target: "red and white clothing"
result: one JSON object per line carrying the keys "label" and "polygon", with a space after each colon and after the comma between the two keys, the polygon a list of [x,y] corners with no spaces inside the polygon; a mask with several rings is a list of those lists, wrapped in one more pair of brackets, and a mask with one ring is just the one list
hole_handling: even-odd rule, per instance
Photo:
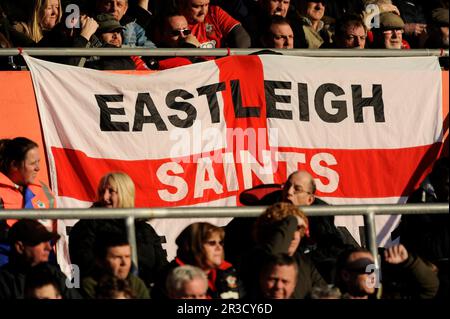
{"label": "red and white clothing", "polygon": [[218,6],[209,6],[208,12],[203,22],[195,24],[190,24],[189,27],[191,30],[193,35],[197,38],[201,45],[199,46],[202,48],[219,48],[223,47],[224,38],[226,37],[233,28],[241,23],[230,16],[230,15]]}

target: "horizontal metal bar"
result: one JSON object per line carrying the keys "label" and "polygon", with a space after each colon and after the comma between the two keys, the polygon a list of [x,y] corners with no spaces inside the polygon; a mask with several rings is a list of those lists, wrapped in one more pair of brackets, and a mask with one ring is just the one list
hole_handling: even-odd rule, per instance
{"label": "horizontal metal bar", "polygon": [[[170,57],[177,56],[214,56],[239,55],[246,55],[267,49],[262,48],[242,49],[212,49],[180,48],[123,48],[119,49],[113,48],[0,48],[0,56],[5,56],[18,55],[22,52],[32,56],[130,56],[134,55],[141,56],[166,56]],[[408,57],[431,56],[449,56],[449,50],[433,49],[390,50],[384,49],[367,49],[363,50],[347,49],[269,49],[276,52],[291,56],[318,57]]]}
{"label": "horizontal metal bar", "polygon": [[[203,218],[216,217],[220,218],[227,217],[257,217],[268,207],[260,206],[251,207],[245,206],[243,207],[188,207],[166,208],[145,208],[123,209],[109,209],[101,208],[79,209],[28,210],[6,210],[1,212],[0,219],[19,219],[23,218],[42,219],[89,219],[126,218],[130,217],[142,219],[157,218]],[[361,205],[311,206],[301,207],[304,212],[308,215],[322,216],[339,215],[367,215],[369,210],[377,215],[420,214],[436,214],[449,213],[449,205],[445,204],[404,204]]]}

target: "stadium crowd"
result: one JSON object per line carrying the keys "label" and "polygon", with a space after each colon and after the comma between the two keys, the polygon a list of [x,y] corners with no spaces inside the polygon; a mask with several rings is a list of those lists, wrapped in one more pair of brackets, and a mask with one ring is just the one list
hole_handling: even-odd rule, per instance
{"label": "stadium crowd", "polygon": [[[376,48],[396,49],[427,48],[445,49],[449,47],[449,12],[448,1],[436,0],[423,2],[415,0],[348,0],[342,1],[270,0],[159,0],[47,0],[19,1],[1,0],[0,5],[0,45],[5,48],[14,47],[137,48],[285,48],[357,48],[361,49]],[[47,57],[48,60],[96,69],[135,70],[161,70],[205,60],[203,57],[98,57]],[[16,57],[4,57],[0,62],[0,69],[19,69],[23,62]]]}
{"label": "stadium crowd", "polygon": [[[399,227],[400,243],[388,248],[379,248],[382,278],[374,267],[376,257],[335,226],[333,216],[306,216],[298,206],[328,205],[315,196],[316,188],[314,178],[306,171],[300,170],[291,174],[283,185],[260,185],[241,193],[240,200],[243,205],[270,205],[258,218],[236,218],[224,228],[205,222],[196,222],[187,226],[176,238],[177,256],[169,263],[161,244],[161,239],[145,219],[136,221],[135,228],[137,246],[138,266],[133,265],[124,220],[79,220],[70,231],[69,251],[71,260],[79,269],[75,282],[80,282],[79,286],[67,280],[54,258],[54,246],[61,236],[35,219],[0,220],[0,299],[76,299],[80,298],[97,299],[171,299],[308,299],[366,299],[378,297],[389,299],[448,299],[449,215],[412,215],[403,217]],[[47,185],[35,179],[40,168],[38,144],[24,137],[0,140],[0,209],[55,208],[55,197]],[[135,201],[135,187],[131,178],[123,172],[111,172],[102,177],[98,184],[97,199],[92,208],[133,208]],[[435,163],[431,172],[409,198],[409,202],[449,202],[449,158],[440,158]]]}
{"label": "stadium crowd", "polygon": [[[69,251],[71,262],[80,268],[80,287],[71,286],[55,260],[55,243],[61,238],[50,226],[34,220],[0,220],[0,299],[126,299],[130,298],[177,299],[329,299],[350,298],[366,299],[380,297],[390,299],[448,299],[449,215],[416,215],[404,217],[392,237],[400,236],[400,243],[389,248],[380,248],[382,280],[373,270],[374,256],[335,225],[333,216],[306,216],[298,206],[328,205],[315,196],[316,188],[313,177],[307,171],[297,171],[289,176],[283,185],[261,185],[239,194],[243,205],[267,205],[267,210],[257,218],[236,218],[223,228],[201,221],[187,226],[176,239],[178,250],[174,260],[168,260],[157,233],[145,219],[136,221],[138,268],[133,263],[124,220],[80,220],[70,231]],[[338,0],[317,1],[295,0],[49,0],[0,0],[0,44],[2,48],[25,47],[124,48],[253,48],[281,49],[306,48],[402,49],[429,48],[449,49],[449,1],[385,0]],[[55,198],[50,188],[35,178],[40,170],[38,144],[26,138],[0,139],[0,209],[56,208]],[[102,70],[162,70],[211,59],[204,57],[159,57],[51,56],[44,59],[60,63]],[[122,172],[110,172],[99,181],[94,207],[113,208],[133,208],[135,201],[135,186],[130,177]],[[448,161],[444,158],[436,161],[430,174],[410,197],[409,202],[449,202]],[[25,65],[21,57],[0,57],[0,70],[20,69]]]}

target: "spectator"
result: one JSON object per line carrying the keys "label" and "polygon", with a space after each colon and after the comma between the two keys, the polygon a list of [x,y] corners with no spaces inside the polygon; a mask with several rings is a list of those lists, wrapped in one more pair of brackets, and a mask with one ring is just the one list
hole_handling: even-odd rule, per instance
{"label": "spectator", "polygon": [[250,38],[246,30],[242,27],[241,23],[233,18],[226,12],[218,6],[209,6],[210,0],[180,0],[180,8],[187,19],[192,33],[198,39],[201,48],[221,48],[226,46],[236,48],[246,48],[250,47]]}
{"label": "spectator", "polygon": [[[65,47],[86,48],[93,47],[95,48],[103,46],[103,43],[96,37],[95,33],[99,26],[97,22],[94,18],[85,15],[81,15],[79,18],[72,18],[69,25],[67,19],[69,18],[68,14],[64,14],[62,21],[57,24],[53,29],[45,34],[43,38],[38,44],[41,47]],[[78,66],[83,67],[88,58],[81,57],[71,57],[61,56],[59,57],[45,57],[45,59],[54,62]],[[89,60],[91,61],[100,59],[98,57],[90,57]],[[79,21],[80,28],[76,27]]]}
{"label": "spectator", "polygon": [[[122,46],[123,33],[124,27],[110,14],[101,14],[96,17],[98,23],[98,27],[95,35],[100,41],[102,47],[111,48],[121,48]],[[87,61],[85,65],[88,68],[104,70],[137,70],[137,65],[146,64],[138,57],[113,57],[115,56],[109,57],[104,56],[96,60]],[[145,69],[149,69],[146,66]]]}
{"label": "spectator", "polygon": [[166,288],[167,294],[170,299],[208,299],[207,289],[208,291],[208,279],[206,273],[201,269],[197,267],[189,265],[185,265],[174,268],[166,279]]}
{"label": "spectator", "polygon": [[366,44],[367,34],[367,28],[360,16],[352,15],[342,16],[342,19],[337,22],[335,29],[335,48],[351,48],[364,49]]}
{"label": "spectator", "polygon": [[27,274],[32,270],[32,268],[43,263],[40,267],[45,268],[58,283],[58,288],[61,294],[64,299],[79,299],[80,296],[76,290],[67,288],[66,283],[66,276],[60,271],[58,267],[48,264],[49,255],[51,250],[50,241],[59,239],[60,235],[48,231],[42,224],[35,220],[23,219],[14,224],[10,230],[8,236],[11,247],[11,251],[9,263],[0,268],[0,299],[23,299],[25,295],[25,283]]}
{"label": "spectator", "polygon": [[156,47],[152,41],[147,38],[146,33],[144,27],[137,23],[137,21],[126,15],[128,8],[128,0],[96,0],[96,10],[97,14],[112,14],[116,20],[120,22],[124,26],[123,33],[123,45],[126,47],[137,47],[154,48]]}
{"label": "spectator", "polygon": [[[69,249],[71,262],[79,266],[82,278],[89,276],[92,274],[95,263],[94,247],[98,234],[106,232],[114,232],[126,235],[126,229],[124,220],[119,219],[99,220],[81,220],[74,225],[69,234]],[[155,281],[157,273],[167,263],[165,251],[162,249],[160,237],[158,236],[153,227],[143,220],[135,220],[138,261],[139,264],[138,275],[148,287]],[[130,208],[134,207],[135,199],[135,189],[134,184],[130,177],[124,173],[116,172],[118,173],[109,173],[102,177],[98,186],[97,201],[93,207],[118,208]]]}
{"label": "spectator", "polygon": [[31,270],[27,273],[25,281],[25,299],[62,299],[61,293],[59,288],[59,284],[56,277],[50,272],[45,263],[43,265],[42,263],[38,265],[31,268]]}
{"label": "spectator", "polygon": [[[341,231],[334,225],[334,216],[309,216],[309,230],[310,236],[303,241],[300,250],[309,250],[313,261],[320,273],[327,283],[333,283],[334,279],[334,270],[337,257],[348,245],[353,246],[357,246],[357,244],[350,234]],[[282,186],[277,184],[267,185],[261,185],[243,192],[240,196],[241,202],[244,200],[243,204],[258,205],[271,205],[278,202],[288,202],[298,206],[321,205],[326,205],[326,203],[315,196],[316,190],[316,185],[313,177],[307,171],[299,170],[288,176],[286,183]],[[226,240],[227,253],[235,265],[239,267],[242,255],[246,254],[252,246],[252,238],[248,238],[255,220],[254,218],[234,218],[226,227],[226,231],[230,234],[230,238]]]}
{"label": "spectator", "polygon": [[[19,209],[24,208],[37,209],[56,208],[55,198],[50,188],[41,181],[34,183],[40,168],[40,156],[38,146],[34,141],[24,137],[17,137],[13,139],[4,139],[0,140],[0,209]],[[10,248],[8,242],[0,237],[0,266],[5,264],[8,260],[7,252]],[[17,220],[8,220],[3,225],[5,233]]]}
{"label": "spectator", "polygon": [[449,8],[438,8],[432,11],[432,18],[431,22],[428,26],[427,33],[428,33],[428,37],[425,44],[425,48],[438,48],[449,49]]}
{"label": "spectator", "polygon": [[132,289],[129,281],[124,279],[120,279],[114,276],[103,276],[97,284],[95,291],[95,299],[136,299],[135,294]]}
{"label": "spectator", "polygon": [[215,299],[238,299],[241,294],[241,288],[236,271],[232,265],[224,260],[224,256],[223,241],[225,234],[223,229],[208,223],[202,222],[191,224],[184,229],[176,239],[176,243],[178,247],[176,258],[170,263],[162,273],[159,281],[155,286],[152,292],[152,296],[154,299],[168,297],[168,292],[164,291],[166,279],[169,273],[173,268],[187,264],[201,268],[208,275],[208,296]]}
{"label": "spectator", "polygon": [[96,295],[96,291],[99,283],[103,277],[113,277],[117,279],[127,281],[134,296],[139,299],[149,299],[149,292],[142,280],[130,272],[131,268],[131,248],[126,238],[123,234],[112,232],[100,233],[95,242],[95,249],[96,267],[91,276],[87,277],[82,280],[82,290],[87,298],[94,298]]}
{"label": "spectator", "polygon": [[174,11],[164,16],[162,22],[161,20],[162,32],[158,33],[160,37],[157,44],[161,47],[173,48],[182,47],[194,47],[196,48],[200,46],[200,43],[194,35],[193,35],[191,30],[185,17],[179,12]]}
{"label": "spectator", "polygon": [[[173,11],[166,14],[162,19],[160,25],[162,25],[162,31],[158,33],[157,42],[159,47],[178,48],[198,48],[201,44],[192,33],[185,17],[179,11]],[[160,57],[158,70],[168,69],[179,66],[205,61],[205,59],[200,57]]]}
{"label": "spectator", "polygon": [[327,285],[325,286],[321,286],[313,287],[311,295],[311,299],[341,299],[342,295],[339,289],[339,288],[336,287],[332,285]]}
{"label": "spectator", "polygon": [[424,1],[410,0],[394,0],[393,3],[399,10],[402,18],[405,23],[403,36],[413,48],[419,48],[423,47],[425,41],[427,36],[427,21],[425,12],[424,7],[420,4]]}
{"label": "spectator", "polygon": [[[348,245],[353,246],[358,246],[350,234],[341,232],[334,224],[334,216],[309,216],[310,237],[308,239],[309,248],[312,250],[311,257],[319,271],[328,283],[333,283],[334,279],[334,270],[337,257]],[[327,204],[315,196],[316,190],[316,185],[313,177],[307,171],[299,170],[290,175],[283,187],[281,198],[282,202],[290,202],[298,206],[321,205]]]}
{"label": "spectator", "polygon": [[255,245],[249,254],[244,257],[244,261],[241,266],[242,278],[244,282],[246,291],[248,291],[251,297],[258,296],[258,292],[254,290],[258,285],[258,277],[261,270],[261,266],[270,256],[278,254],[287,254],[295,258],[299,266],[298,279],[293,298],[302,299],[309,295],[313,286],[326,284],[323,279],[313,264],[308,255],[300,253],[297,249],[303,239],[308,233],[308,220],[302,211],[295,206],[289,203],[278,203],[269,207],[257,220],[254,226]]}
{"label": "spectator", "polygon": [[[433,298],[438,291],[439,281],[435,273],[419,257],[411,256],[402,244],[384,250],[384,260],[381,269],[383,284],[383,298],[403,298],[424,299]],[[379,274],[370,272],[374,270],[374,258],[370,252],[361,248],[357,249],[353,248],[343,252],[339,257],[337,265],[337,285],[344,294],[344,298],[357,299],[366,299],[375,297],[380,279]],[[402,285],[399,280],[398,276],[392,275],[392,270],[388,266],[398,268],[399,272],[406,275],[405,281],[408,283],[408,289],[401,290]]]}
{"label": "spectator", "polygon": [[290,49],[294,48],[294,34],[292,29],[287,19],[281,16],[273,16],[270,22],[265,29],[265,31],[262,35],[261,43],[263,48]]}
{"label": "spectator", "polygon": [[[449,283],[448,262],[450,255],[450,218],[448,214],[421,214],[419,215],[403,215],[399,226],[400,234],[400,242],[410,251],[417,254],[426,261],[435,265],[438,269],[440,284],[438,298],[447,299],[448,295]],[[408,197],[408,203],[449,203],[449,168],[448,157],[444,157],[436,161],[431,172],[414,192]]]}
{"label": "spectator", "polygon": [[43,208],[55,208],[55,198],[48,186],[41,181],[35,184],[35,180],[40,169],[40,156],[38,146],[34,141],[24,137],[17,137],[13,139],[6,139],[0,140],[0,197],[3,204],[0,208],[9,209],[32,208],[36,209]]}
{"label": "spectator", "polygon": [[259,281],[261,292],[261,297],[268,299],[288,299],[292,298],[297,284],[298,274],[298,265],[296,259],[286,253],[269,257],[265,262],[260,273],[260,281]]}
{"label": "spectator", "polygon": [[374,38],[373,48],[396,49],[405,49],[409,48],[409,45],[403,41],[404,26],[405,24],[400,16],[392,12],[384,12],[379,15],[380,28],[373,28],[372,30]]}
{"label": "spectator", "polygon": [[307,48],[314,49],[320,48],[324,44],[328,45],[332,42],[331,38],[332,34],[330,30],[330,26],[322,20],[324,16],[325,12],[325,5],[324,1],[301,1],[300,4],[299,11],[302,23],[302,27],[307,44]]}
{"label": "spectator", "polygon": [[30,40],[25,40],[21,43],[13,43],[18,46],[20,45],[32,43],[38,43],[43,38],[43,34],[53,28],[60,20],[62,15],[61,4],[61,0],[34,0],[34,7],[30,21],[22,21],[13,23],[13,28],[17,31],[25,35]]}

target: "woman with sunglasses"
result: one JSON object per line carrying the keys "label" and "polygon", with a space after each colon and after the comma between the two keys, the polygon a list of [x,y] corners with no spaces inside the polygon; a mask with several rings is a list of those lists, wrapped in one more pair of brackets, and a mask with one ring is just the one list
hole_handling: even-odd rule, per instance
{"label": "woman with sunglasses", "polygon": [[260,298],[261,294],[257,287],[262,265],[274,255],[282,254],[286,254],[295,258],[298,264],[298,273],[297,284],[292,298],[303,299],[310,294],[314,286],[327,285],[307,254],[304,253],[299,249],[300,243],[309,237],[309,226],[307,217],[298,207],[290,203],[280,202],[268,207],[264,213],[257,219],[254,225],[254,240],[256,244],[248,255],[244,257],[241,269],[242,279],[246,290],[251,298]]}
{"label": "woman with sunglasses", "polygon": [[240,285],[234,267],[224,259],[224,253],[223,242],[225,234],[224,230],[221,228],[206,222],[198,222],[190,225],[185,228],[176,239],[176,243],[178,247],[176,258],[168,265],[160,278],[160,282],[155,285],[152,292],[152,298],[167,298],[167,293],[163,290],[165,286],[165,280],[172,269],[186,264],[198,267],[206,273],[208,278],[208,294],[209,298],[220,299],[237,299],[241,297]]}

